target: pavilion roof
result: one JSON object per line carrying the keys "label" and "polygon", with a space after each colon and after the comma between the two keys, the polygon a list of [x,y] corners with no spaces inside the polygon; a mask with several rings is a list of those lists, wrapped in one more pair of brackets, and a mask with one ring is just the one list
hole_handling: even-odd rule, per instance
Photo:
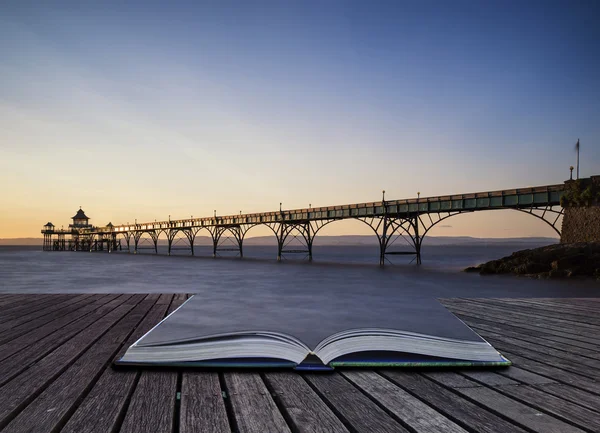
{"label": "pavilion roof", "polygon": [[90,218],[86,216],[84,212],[81,208],[79,209],[74,217],[71,218],[73,219],[88,219]]}

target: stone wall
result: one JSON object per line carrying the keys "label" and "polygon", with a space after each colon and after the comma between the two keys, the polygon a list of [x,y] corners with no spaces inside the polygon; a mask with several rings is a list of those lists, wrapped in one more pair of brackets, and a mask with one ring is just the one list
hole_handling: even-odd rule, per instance
{"label": "stone wall", "polygon": [[593,206],[589,207],[574,207],[566,208],[562,224],[561,243],[590,242],[600,242],[600,206]]}
{"label": "stone wall", "polygon": [[[589,206],[569,206],[565,208],[565,213],[562,224],[561,243],[590,242],[600,242],[600,204],[596,198]],[[600,191],[600,176],[593,176],[590,178],[581,180],[580,188],[585,188],[591,184],[595,191]],[[577,187],[576,182],[571,180],[565,182],[567,192]]]}

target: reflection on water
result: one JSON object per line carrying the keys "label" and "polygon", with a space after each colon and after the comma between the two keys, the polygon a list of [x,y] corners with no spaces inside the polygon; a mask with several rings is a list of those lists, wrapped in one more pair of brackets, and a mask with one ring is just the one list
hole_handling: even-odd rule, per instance
{"label": "reflection on water", "polygon": [[392,259],[399,264],[381,269],[375,264],[379,261],[377,247],[365,246],[315,246],[313,263],[299,261],[302,256],[280,263],[275,262],[276,247],[264,246],[246,246],[244,259],[225,258],[211,259],[211,247],[196,247],[197,257],[171,256],[147,254],[103,253],[43,252],[37,247],[0,247],[0,292],[34,293],[67,292],[164,292],[199,293],[205,296],[224,298],[248,297],[271,292],[295,294],[325,291],[344,293],[350,298],[354,294],[373,292],[390,296],[454,297],[461,296],[479,297],[554,296],[597,296],[598,284],[593,281],[559,281],[537,280],[507,276],[482,276],[460,272],[462,268],[507,255],[532,245],[507,244],[487,246],[431,246],[423,249],[423,266],[409,265],[410,257],[397,256]]}

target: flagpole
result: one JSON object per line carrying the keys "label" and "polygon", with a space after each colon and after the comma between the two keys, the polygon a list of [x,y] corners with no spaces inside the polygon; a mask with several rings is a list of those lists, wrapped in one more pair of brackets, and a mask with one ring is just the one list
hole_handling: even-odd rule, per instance
{"label": "flagpole", "polygon": [[577,149],[577,179],[579,179],[579,160],[580,144],[579,139],[578,139],[576,147]]}

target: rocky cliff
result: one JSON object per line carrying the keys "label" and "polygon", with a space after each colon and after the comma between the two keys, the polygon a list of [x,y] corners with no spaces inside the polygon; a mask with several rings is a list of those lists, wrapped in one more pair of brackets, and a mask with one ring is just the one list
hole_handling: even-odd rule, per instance
{"label": "rocky cliff", "polygon": [[600,279],[600,243],[576,243],[552,245],[539,248],[518,251],[507,257],[485,263],[478,266],[466,269],[467,272],[478,272],[482,274],[512,274],[543,278],[590,277]]}

